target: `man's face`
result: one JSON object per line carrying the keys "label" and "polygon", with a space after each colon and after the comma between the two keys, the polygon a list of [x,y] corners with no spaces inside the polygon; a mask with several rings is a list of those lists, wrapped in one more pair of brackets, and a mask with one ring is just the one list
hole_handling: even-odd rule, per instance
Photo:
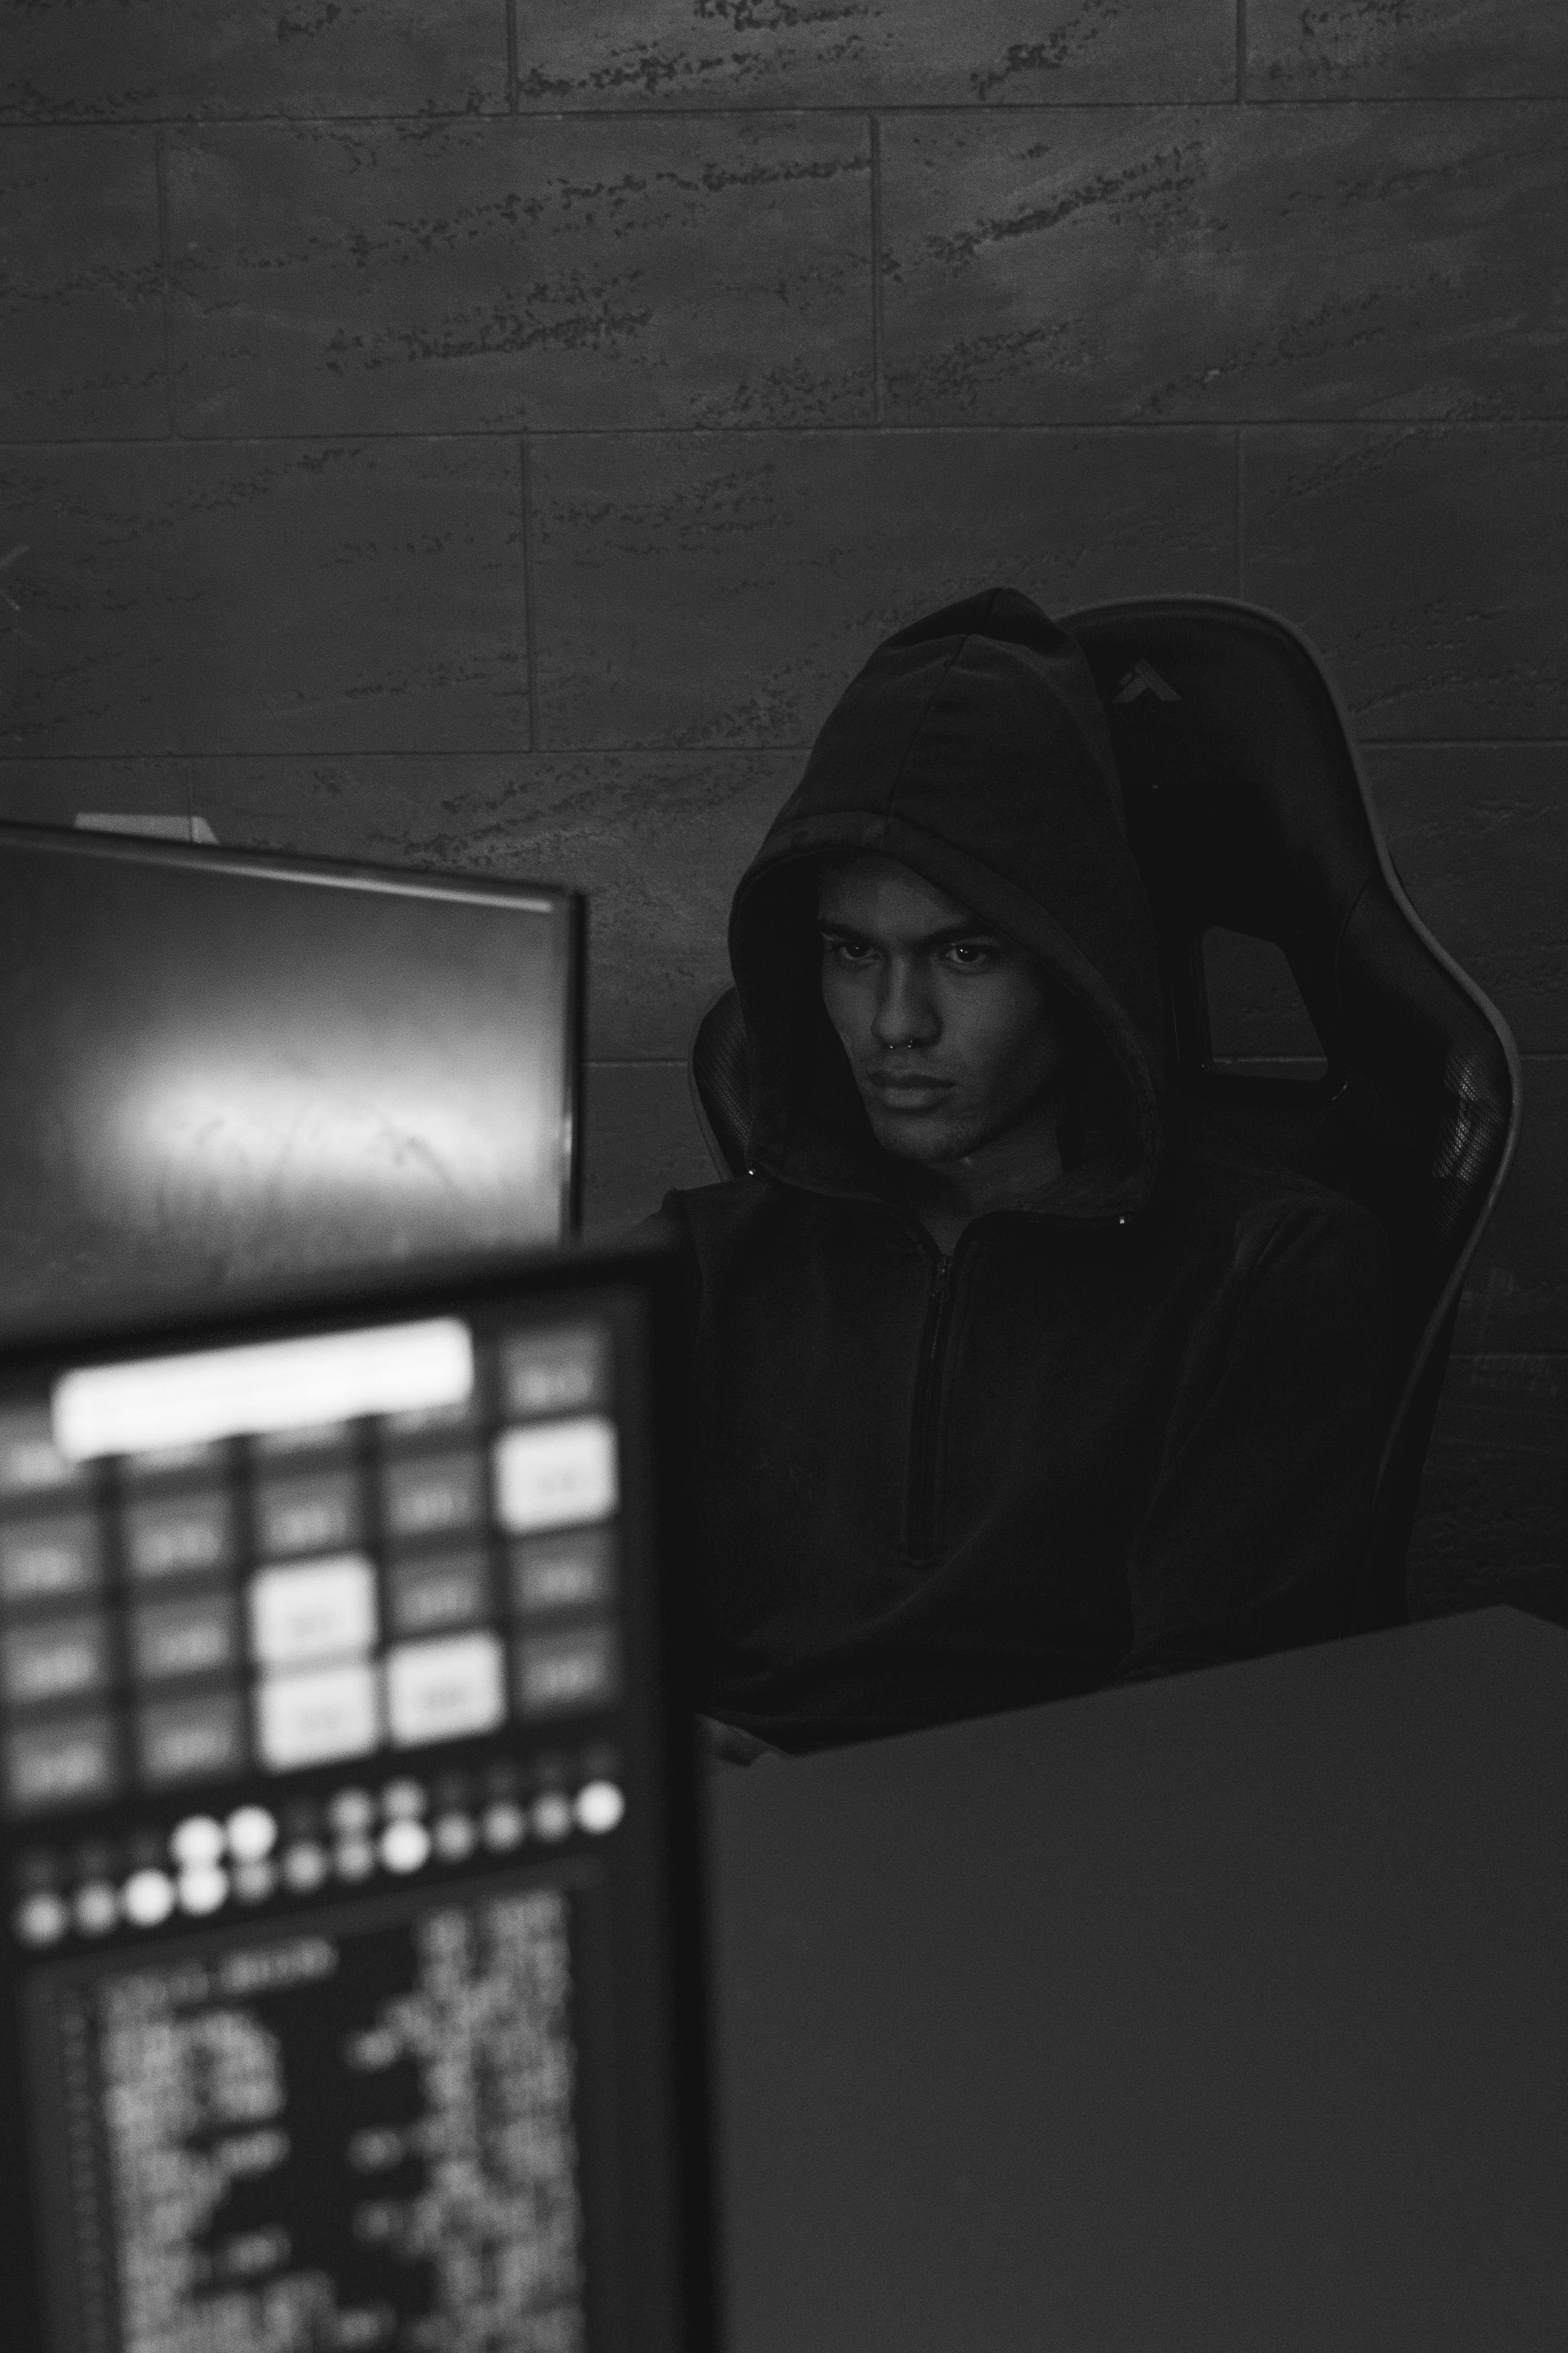
{"label": "man's face", "polygon": [[869,854],[836,861],[823,870],[818,892],[824,1004],[846,1052],[877,1142],[896,1157],[933,1166],[963,1159],[1039,1108],[1066,1075],[1072,1053],[1071,1026],[1057,993],[1027,953],[899,861]]}

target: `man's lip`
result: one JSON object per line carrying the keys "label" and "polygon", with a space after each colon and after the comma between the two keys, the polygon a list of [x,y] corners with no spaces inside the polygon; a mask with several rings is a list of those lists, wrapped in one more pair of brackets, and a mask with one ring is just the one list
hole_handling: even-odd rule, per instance
{"label": "man's lip", "polygon": [[955,1082],[946,1078],[900,1071],[896,1071],[869,1073],[870,1083],[884,1092],[946,1092]]}

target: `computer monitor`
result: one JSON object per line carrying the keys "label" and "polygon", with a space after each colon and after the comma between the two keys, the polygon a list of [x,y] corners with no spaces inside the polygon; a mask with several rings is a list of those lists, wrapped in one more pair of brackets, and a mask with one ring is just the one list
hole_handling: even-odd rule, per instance
{"label": "computer monitor", "polygon": [[0,1356],[0,2258],[6,2343],[46,2353],[705,2353],[710,2338],[694,1761],[668,1257],[565,1252],[355,1298]]}
{"label": "computer monitor", "polygon": [[58,1326],[62,1316],[115,1314],[132,1301],[163,1307],[265,1282],[557,1242],[574,1228],[580,1089],[582,900],[565,890],[394,871],[60,829],[1,826],[0,854],[0,1333]]}

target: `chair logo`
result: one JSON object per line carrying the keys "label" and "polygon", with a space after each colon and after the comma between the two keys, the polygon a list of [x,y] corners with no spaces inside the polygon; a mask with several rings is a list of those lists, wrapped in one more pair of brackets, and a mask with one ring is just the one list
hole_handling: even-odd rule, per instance
{"label": "chair logo", "polygon": [[1147,661],[1140,659],[1124,676],[1119,684],[1113,700],[1119,704],[1130,703],[1146,691],[1152,691],[1161,702],[1175,702],[1181,699],[1178,693]]}

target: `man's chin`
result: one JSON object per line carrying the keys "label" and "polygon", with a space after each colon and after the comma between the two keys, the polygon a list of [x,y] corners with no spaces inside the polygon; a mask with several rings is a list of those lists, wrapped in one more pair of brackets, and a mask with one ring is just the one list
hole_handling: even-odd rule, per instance
{"label": "man's chin", "polygon": [[940,1166],[961,1158],[973,1146],[967,1131],[939,1113],[891,1114],[880,1104],[869,1117],[873,1134],[879,1147],[891,1157],[925,1166]]}

